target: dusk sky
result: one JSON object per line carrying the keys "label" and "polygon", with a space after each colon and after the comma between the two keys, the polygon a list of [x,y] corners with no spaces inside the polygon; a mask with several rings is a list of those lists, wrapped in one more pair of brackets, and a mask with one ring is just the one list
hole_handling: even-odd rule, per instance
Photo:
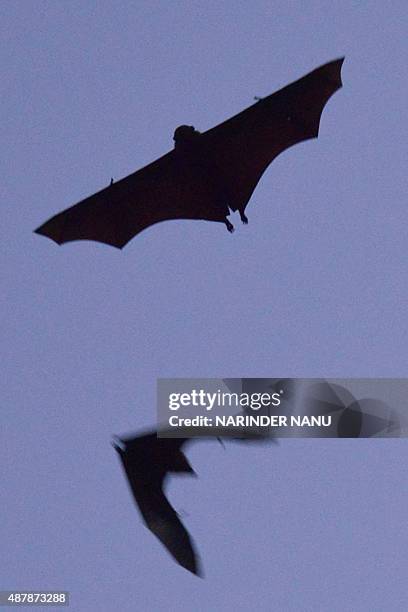
{"label": "dusk sky", "polygon": [[[401,612],[408,610],[406,439],[362,440],[284,440],[277,446],[248,446],[201,441],[186,450],[199,479],[173,478],[167,493],[200,550],[206,578],[198,579],[178,566],[143,524],[110,441],[112,436],[155,426],[157,377],[408,377],[407,150],[407,115],[408,15],[406,2],[283,2],[143,1],[12,1],[0,4],[1,118],[2,282],[1,433],[2,499],[0,589],[68,590],[74,612],[152,611]],[[343,88],[330,99],[322,115],[319,138],[288,149],[266,171],[247,208],[248,227],[232,214],[236,232],[231,236],[222,224],[194,221],[170,221],[147,229],[121,251],[95,242],[73,242],[61,247],[33,232],[44,220],[171,150],[175,126],[188,123],[203,132],[318,66],[344,55]]]}

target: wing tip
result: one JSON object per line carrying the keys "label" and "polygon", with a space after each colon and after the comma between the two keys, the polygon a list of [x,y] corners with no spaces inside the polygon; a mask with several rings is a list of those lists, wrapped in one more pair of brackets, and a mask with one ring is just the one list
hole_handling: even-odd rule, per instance
{"label": "wing tip", "polygon": [[54,237],[45,231],[43,230],[44,226],[41,226],[32,231],[34,233],[41,236],[45,237],[51,240],[58,245],[61,246],[62,242],[59,241]]}
{"label": "wing tip", "polygon": [[325,65],[328,67],[332,67],[333,69],[333,75],[334,79],[333,79],[337,84],[339,89],[343,85],[342,81],[341,74],[342,67],[346,56],[342,56],[338,58]]}
{"label": "wing tip", "polygon": [[179,563],[182,567],[194,575],[199,578],[204,579],[204,573],[202,565],[196,553],[195,552],[194,558],[191,563]]}
{"label": "wing tip", "polygon": [[345,56],[340,56],[336,58],[327,63],[320,67],[330,66],[333,65],[337,65],[341,68],[344,62],[345,58]]}
{"label": "wing tip", "polygon": [[335,84],[336,87],[333,93],[342,87],[341,71],[346,56],[341,56],[324,64],[318,67],[309,74],[320,74],[324,73],[326,79]]}
{"label": "wing tip", "polygon": [[51,240],[59,246],[72,242],[83,240],[87,240],[91,242],[97,242],[101,244],[105,244],[109,246],[117,249],[122,250],[130,240],[119,244],[96,239],[97,238],[71,238],[67,239],[59,240],[50,233],[45,230],[47,223],[32,231],[38,235],[40,235],[47,238]]}

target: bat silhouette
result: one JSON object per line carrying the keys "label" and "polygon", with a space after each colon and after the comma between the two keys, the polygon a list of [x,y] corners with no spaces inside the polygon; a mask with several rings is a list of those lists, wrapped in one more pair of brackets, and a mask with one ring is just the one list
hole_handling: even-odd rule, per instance
{"label": "bat silhouette", "polygon": [[[185,438],[157,437],[157,431],[126,438],[115,437],[112,444],[120,457],[135,501],[148,528],[162,543],[181,566],[196,575],[202,576],[202,568],[192,539],[180,520],[178,515],[165,496],[164,489],[167,476],[171,473],[182,473],[196,475],[182,449],[185,444],[198,438]],[[228,435],[229,439],[239,442],[275,442],[275,440],[260,434],[258,430],[247,427],[234,429],[234,437],[231,439],[231,431],[227,428],[214,427],[212,431],[221,443],[221,437]],[[208,439],[208,429],[202,428],[203,435]],[[197,426],[195,430],[196,435],[201,431]]]}
{"label": "bat silhouette", "polygon": [[167,499],[163,489],[167,475],[172,472],[184,473],[195,475],[194,471],[183,452],[181,447],[190,440],[186,438],[157,438],[156,432],[127,439],[117,439],[118,443],[112,443],[120,457],[132,492],[141,514],[148,528],[162,543],[181,566],[196,575],[202,575],[199,559],[190,535],[181,522],[176,512]]}
{"label": "bat silhouette", "polygon": [[231,211],[239,211],[242,222],[247,223],[245,209],[259,180],[271,162],[282,152],[295,144],[318,136],[321,115],[328,100],[341,86],[341,68],[344,58],[340,58],[318,68],[296,81],[257,102],[243,111],[208,131],[201,133],[192,126],[179,126],[174,133],[174,149],[150,164],[94,194],[51,218],[34,231],[50,238],[59,244],[81,239],[98,241],[121,249],[138,233],[158,222],[177,219],[192,219],[224,222],[230,232],[234,228],[227,218]]}

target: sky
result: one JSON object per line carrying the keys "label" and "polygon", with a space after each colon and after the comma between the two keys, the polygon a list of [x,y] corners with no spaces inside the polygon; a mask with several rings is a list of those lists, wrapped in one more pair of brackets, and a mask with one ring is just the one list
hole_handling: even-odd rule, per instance
{"label": "sky", "polygon": [[[407,146],[407,10],[405,2],[245,2],[205,1],[73,2],[17,0],[0,4],[1,110],[1,260],[1,435],[2,497],[0,589],[69,590],[74,612],[123,610],[234,611],[406,611],[408,604],[406,572],[407,528],[406,439],[363,440],[285,440],[268,448],[199,441],[187,451],[199,479],[173,478],[168,495],[194,537],[202,558],[206,579],[200,580],[176,565],[143,524],[132,501],[118,458],[110,445],[111,436],[155,425],[157,377],[407,377]],[[344,55],[343,85],[323,110],[319,139],[297,145],[279,156],[263,176],[248,207],[249,226],[243,226],[235,215],[236,232],[231,236],[222,224],[193,221],[159,223],[136,237],[123,251],[93,242],[75,242],[61,247],[32,231],[47,218],[171,150],[174,127],[189,123],[202,132],[320,65]]]}

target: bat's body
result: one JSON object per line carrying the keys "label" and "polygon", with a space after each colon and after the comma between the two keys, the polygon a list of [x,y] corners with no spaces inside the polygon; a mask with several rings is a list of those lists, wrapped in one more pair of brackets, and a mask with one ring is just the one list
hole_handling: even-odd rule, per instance
{"label": "bat's body", "polygon": [[175,219],[197,219],[223,222],[231,232],[233,228],[227,217],[230,211],[239,211],[242,221],[246,223],[245,209],[258,182],[269,164],[282,152],[295,144],[318,136],[320,118],[327,101],[341,86],[342,58],[324,65],[273,94],[260,100],[250,107],[219,125],[203,133],[198,132],[191,126],[181,126],[174,132],[175,149],[141,169],[51,218],[35,231],[50,238],[59,244],[80,239],[95,240],[120,248],[146,228],[161,221]]}

